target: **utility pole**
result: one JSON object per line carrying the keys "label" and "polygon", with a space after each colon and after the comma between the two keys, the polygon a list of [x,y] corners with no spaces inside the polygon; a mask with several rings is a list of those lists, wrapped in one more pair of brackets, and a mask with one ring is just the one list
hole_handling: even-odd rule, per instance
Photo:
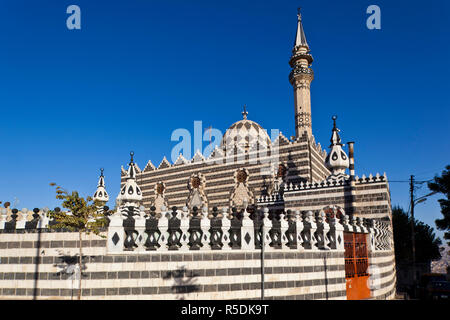
{"label": "utility pole", "polygon": [[414,220],[414,207],[415,203],[414,196],[414,175],[411,175],[410,180],[410,201],[411,221],[411,232],[412,252],[412,262],[413,280],[413,284],[415,287],[416,283],[416,261],[415,252],[415,241]]}
{"label": "utility pole", "polygon": [[[265,245],[264,238],[265,237],[264,230],[264,223],[263,225],[264,219],[262,219],[260,224],[261,232],[261,237],[260,241],[261,249],[261,300],[264,300],[264,290],[265,292],[264,283],[265,282],[264,280],[265,272],[264,267],[265,269],[264,257],[265,253],[264,249]],[[259,215],[258,213],[258,217],[259,219]]]}

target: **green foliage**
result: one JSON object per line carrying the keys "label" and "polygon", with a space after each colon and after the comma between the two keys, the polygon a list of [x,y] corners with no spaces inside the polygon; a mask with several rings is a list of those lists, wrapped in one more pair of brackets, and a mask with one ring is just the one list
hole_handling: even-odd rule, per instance
{"label": "green foliage", "polygon": [[[440,203],[441,211],[443,218],[441,219],[436,219],[435,221],[437,229],[445,231],[444,235],[444,239],[450,240],[450,186],[450,165],[447,165],[441,176],[435,176],[433,182],[428,183],[429,190],[441,193],[447,198],[445,199],[439,199],[438,202]],[[450,245],[450,241],[447,241],[448,245]]]}
{"label": "green foliage", "polygon": [[[403,209],[397,206],[393,208],[393,214],[392,212],[395,251],[396,263],[409,263],[412,259],[411,227],[411,219]],[[416,255],[416,261],[427,263],[433,260],[437,260],[441,258],[440,250],[441,240],[435,236],[434,230],[428,225],[415,219],[414,223]]]}
{"label": "green foliage", "polygon": [[105,238],[105,236],[100,234],[102,230],[106,225],[107,221],[104,214],[98,214],[98,207],[103,205],[102,203],[97,201],[93,201],[91,197],[84,198],[80,197],[77,191],[73,191],[70,193],[53,183],[51,183],[50,186],[56,186],[56,198],[62,200],[62,206],[70,211],[70,213],[57,210],[53,210],[49,211],[49,217],[52,217],[56,223],[48,227],[55,229],[68,229],[66,230],[81,232],[87,234],[93,233],[101,237]]}

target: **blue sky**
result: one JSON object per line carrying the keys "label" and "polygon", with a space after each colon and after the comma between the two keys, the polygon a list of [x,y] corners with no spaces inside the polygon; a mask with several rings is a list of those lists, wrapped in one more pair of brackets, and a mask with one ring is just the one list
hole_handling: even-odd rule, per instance
{"label": "blue sky", "polygon": [[[13,202],[18,199],[17,208],[53,207],[59,204],[49,183],[55,182],[70,190],[77,190],[85,195],[94,193],[100,166],[105,168],[107,187],[113,201],[119,190],[121,165],[127,165],[130,150],[134,150],[137,163],[143,168],[149,159],[157,166],[165,155],[169,156],[176,143],[169,140],[174,129],[183,128],[193,131],[194,121],[223,130],[241,118],[242,105],[247,104],[250,118],[268,129],[279,129],[287,136],[294,135],[294,109],[292,88],[288,82],[289,60],[296,29],[296,8],[301,4],[305,31],[314,59],[315,79],[312,84],[312,122],[315,139],[327,148],[331,132],[331,116],[337,113],[343,141],[355,141],[355,164],[357,175],[386,172],[391,181],[406,181],[412,173],[420,180],[430,179],[450,163],[449,110],[449,4],[443,0],[423,1],[149,1],[135,0],[121,1],[47,0],[33,1],[12,0],[0,2],[0,101],[1,115],[0,200]],[[435,219],[441,216],[436,196],[416,207],[416,217],[433,226]],[[408,183],[391,182],[392,203],[408,208]],[[68,30],[66,9],[71,3],[81,7],[81,30]],[[368,30],[366,9],[371,3],[381,7],[381,30]],[[418,197],[428,192],[424,185],[417,193]]]}

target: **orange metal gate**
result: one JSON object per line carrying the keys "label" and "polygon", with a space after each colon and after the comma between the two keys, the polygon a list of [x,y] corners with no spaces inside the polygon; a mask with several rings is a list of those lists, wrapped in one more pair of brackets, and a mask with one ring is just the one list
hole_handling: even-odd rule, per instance
{"label": "orange metal gate", "polygon": [[345,260],[346,284],[347,300],[358,300],[370,298],[370,290],[368,286],[369,277],[368,270],[368,259],[366,238],[366,234],[356,233],[344,232]]}

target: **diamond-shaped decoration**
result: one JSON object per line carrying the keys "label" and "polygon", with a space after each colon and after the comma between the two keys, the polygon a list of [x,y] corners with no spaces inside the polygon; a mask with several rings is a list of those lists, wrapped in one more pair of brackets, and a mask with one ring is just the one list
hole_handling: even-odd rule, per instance
{"label": "diamond-shaped decoration", "polygon": [[116,232],[111,239],[112,239],[112,240],[114,244],[114,245],[118,245],[117,244],[120,239],[117,233],[118,232]]}
{"label": "diamond-shaped decoration", "polygon": [[245,242],[246,240],[247,245],[250,243],[251,237],[248,232],[247,232],[244,238]]}
{"label": "diamond-shaped decoration", "polygon": [[207,238],[206,233],[204,236],[204,239],[206,242]]}
{"label": "diamond-shaped decoration", "polygon": [[340,244],[342,240],[341,239],[340,235],[339,235],[337,240],[338,240],[339,245]]}
{"label": "diamond-shaped decoration", "polygon": [[183,234],[183,241],[186,241],[187,237],[186,234]]}

